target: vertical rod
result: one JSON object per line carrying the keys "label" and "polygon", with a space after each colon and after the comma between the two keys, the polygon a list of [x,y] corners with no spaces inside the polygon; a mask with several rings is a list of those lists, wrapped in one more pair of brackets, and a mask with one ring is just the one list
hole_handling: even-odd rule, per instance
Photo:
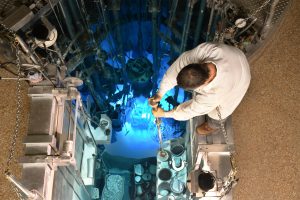
{"label": "vertical rod", "polygon": [[189,32],[190,28],[190,24],[193,11],[194,4],[194,0],[189,0],[186,13],[184,25],[182,37],[180,50],[181,52],[185,51],[188,37]]}
{"label": "vertical rod", "polygon": [[76,97],[75,113],[73,125],[73,141],[72,156],[75,158],[76,141],[77,123],[78,113],[80,98],[80,96],[79,91]]}
{"label": "vertical rod", "polygon": [[200,35],[202,27],[204,16],[205,7],[206,3],[206,0],[199,0],[201,1],[199,5],[200,8],[199,9],[200,12],[199,13],[196,27],[195,34],[194,42],[193,46],[197,46],[197,45],[199,42]]}
{"label": "vertical rod", "polygon": [[[157,37],[157,31],[158,27],[157,23],[158,7],[157,0],[152,0],[152,4],[149,6],[151,6],[150,11],[152,14],[152,46],[153,64],[153,68],[155,72],[158,72],[159,68],[158,63],[158,53],[157,42],[158,44]],[[153,86],[153,90],[154,92],[157,88],[157,79],[158,73],[154,73],[153,81],[154,80]]]}
{"label": "vertical rod", "polygon": [[137,35],[138,39],[138,46],[137,44],[138,48],[137,48],[138,50],[138,55],[142,55],[143,49],[143,42],[142,27],[142,22],[141,24],[142,18],[142,4],[141,0],[138,0],[139,11],[138,14],[138,31]]}
{"label": "vertical rod", "polygon": [[[176,14],[177,4],[178,6],[178,0],[172,0],[172,3],[170,13],[168,24],[169,28],[172,30],[172,26],[175,14]],[[180,47],[179,46],[177,51],[175,48],[175,46],[177,46],[174,42],[174,44],[169,43],[171,47],[170,54],[170,59],[172,60],[179,51]],[[170,37],[172,38],[173,37],[173,33],[172,31]]]}
{"label": "vertical rod", "polygon": [[157,127],[158,136],[159,140],[159,150],[162,151],[162,144],[163,142],[161,128],[160,130],[161,119],[160,118],[156,118],[155,122]]}
{"label": "vertical rod", "polygon": [[62,2],[64,1],[59,1],[59,6],[65,21],[69,35],[71,40],[76,36],[74,34],[75,30],[74,32],[74,27],[72,26],[71,17],[69,11],[66,9],[64,9],[65,5]]}
{"label": "vertical rod", "polygon": [[72,17],[72,19],[75,19],[76,28],[82,29],[83,28],[79,25],[82,25],[81,21],[79,17],[81,15],[77,14],[79,13],[81,14],[80,10],[76,8],[75,4],[74,4],[73,0],[67,0],[66,3],[70,11],[71,12],[69,12]]}
{"label": "vertical rod", "polygon": [[119,48],[118,51],[121,57],[120,60],[121,60],[122,68],[126,69],[125,68],[125,59],[123,43],[121,34],[120,23],[120,19],[118,10],[113,10],[113,16],[114,14],[116,28],[117,38]]}
{"label": "vertical rod", "polygon": [[175,14],[178,2],[178,0],[172,0],[172,4],[171,8],[170,13],[168,24],[171,28],[173,21]]}
{"label": "vertical rod", "polygon": [[213,20],[215,9],[215,1],[213,1],[213,2],[210,15],[208,26],[207,31],[206,37],[206,41],[210,40],[209,39],[210,32]]}

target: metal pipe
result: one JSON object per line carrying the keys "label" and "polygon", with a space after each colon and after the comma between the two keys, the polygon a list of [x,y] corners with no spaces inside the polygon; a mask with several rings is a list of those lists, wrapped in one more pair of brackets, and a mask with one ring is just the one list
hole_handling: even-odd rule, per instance
{"label": "metal pipe", "polygon": [[67,7],[62,3],[66,1],[59,1],[59,7],[61,11],[66,24],[67,30],[69,34],[71,40],[75,37],[74,33],[74,31],[75,33],[74,28],[70,19],[71,19],[71,17],[69,12],[66,8],[65,10],[64,7]]}
{"label": "metal pipe", "polygon": [[[99,11],[99,14],[101,9],[102,17],[103,21],[102,22],[104,26],[106,34],[108,39],[108,44],[109,42],[111,52],[115,54],[115,58],[116,56],[118,60],[117,52],[116,54],[114,47],[114,45],[115,47],[114,42],[112,38],[110,33],[109,35],[109,31],[113,30],[112,29],[108,20],[106,14],[105,10],[106,10],[103,0],[99,0],[100,8],[98,8],[98,4],[97,3],[97,7]],[[105,37],[106,36],[103,36],[103,40]]]}
{"label": "metal pipe", "polygon": [[194,3],[195,5],[195,0],[189,0],[187,8],[185,20],[184,25],[182,36],[181,43],[180,51],[182,52],[185,51],[188,37],[189,32],[190,28],[190,24],[193,11]]}
{"label": "metal pipe", "polygon": [[[143,54],[143,41],[142,26],[142,22],[141,24],[142,18],[142,13],[140,13],[143,11],[138,12],[138,46],[137,44],[138,48],[137,47],[138,51],[138,54],[139,56]],[[140,9],[142,5],[141,0],[138,0],[138,6]]]}
{"label": "metal pipe", "polygon": [[12,174],[8,173],[6,173],[6,178],[18,189],[28,198],[34,200],[38,198],[40,196],[36,193],[31,191],[26,188],[25,187],[25,186],[18,181],[16,179]]}
{"label": "metal pipe", "polygon": [[34,63],[35,64],[39,64],[36,57],[34,57],[36,56],[32,54],[29,48],[23,39],[17,35],[16,34],[16,39],[20,45],[23,51],[28,55],[29,55],[29,56]]}
{"label": "metal pipe", "polygon": [[[159,68],[158,63],[158,59],[157,36],[157,23],[158,7],[157,0],[152,0],[152,2],[150,10],[152,17],[152,46],[153,64],[153,68],[155,72],[158,72]],[[156,91],[157,87],[157,85],[158,73],[154,73],[153,78],[153,91]]]}
{"label": "metal pipe", "polygon": [[[195,161],[194,157],[195,159],[194,150],[194,140],[195,134],[189,134],[190,136],[190,146],[191,158],[191,162],[193,166]],[[189,119],[188,126],[189,124],[189,129],[190,133],[194,133],[193,118],[191,119]]]}
{"label": "metal pipe", "polygon": [[175,42],[168,37],[163,34],[164,33],[158,32],[158,34],[163,40],[169,44],[170,44],[171,49],[177,53],[180,53],[180,46],[179,48],[177,44],[175,44]]}
{"label": "metal pipe", "polygon": [[[121,34],[120,23],[120,19],[118,10],[113,10],[113,13],[115,21],[117,39],[119,48],[118,51],[121,56],[120,61],[121,59],[122,68],[125,69],[125,63],[126,65],[125,61],[124,50],[122,38]],[[125,73],[124,73],[125,75],[127,74]]]}
{"label": "metal pipe", "polygon": [[218,21],[219,21],[221,17],[220,15],[220,11],[216,11],[215,14],[215,16],[213,18],[211,27],[210,31],[210,35],[214,36],[213,37],[213,41],[217,40],[218,37],[219,39],[219,33],[216,34],[217,24],[218,26]]}
{"label": "metal pipe", "polygon": [[[81,5],[79,5],[78,0],[76,0],[76,4],[82,19],[82,22],[89,36],[92,40],[92,45],[96,47],[97,47],[98,44],[97,43],[94,36],[94,32],[93,31],[89,29],[89,24],[91,24],[87,13],[85,5],[84,0],[81,0]],[[78,22],[76,19],[76,25],[78,26],[80,23],[80,19],[78,19]],[[73,5],[73,0],[68,1]],[[83,31],[83,28],[80,26],[81,31]],[[79,15],[75,12],[74,14],[77,16]]]}
{"label": "metal pipe", "polygon": [[72,47],[75,43],[79,37],[83,32],[83,30],[82,30],[78,32],[70,43],[65,51],[62,55],[62,59],[64,60],[71,49]]}
{"label": "metal pipe", "polygon": [[172,6],[171,7],[169,19],[168,24],[171,28],[173,21],[177,6],[178,2],[178,0],[173,0],[172,2]]}
{"label": "metal pipe", "polygon": [[159,139],[160,151],[162,150],[162,142],[163,142],[161,130],[160,128],[161,120],[160,118],[156,118],[155,121],[157,128],[158,135]]}
{"label": "metal pipe", "polygon": [[[79,11],[79,7],[77,10],[77,5],[76,7],[73,0],[67,0],[66,3],[69,9],[69,12],[72,17],[72,19],[76,19],[73,21],[75,21],[76,27],[73,28],[77,28],[82,29],[82,27],[80,25],[82,24],[80,19],[79,16],[81,16],[77,13],[80,13],[81,15],[81,11]],[[78,29],[77,31],[79,31]]]}
{"label": "metal pipe", "polygon": [[[161,119],[158,117],[156,117],[155,120],[155,122],[157,129],[159,141],[159,145],[160,146],[159,148],[161,152],[162,150],[162,144],[163,140],[162,139],[162,135],[160,127],[161,123]],[[151,106],[154,111],[157,111],[159,107],[160,107],[158,102],[154,101],[154,98],[150,98],[150,101],[149,102]]]}
{"label": "metal pipe", "polygon": [[192,44],[196,47],[199,42],[200,34],[202,30],[202,26],[204,17],[205,6],[206,4],[206,0],[199,0],[201,1],[199,5],[199,12],[200,10],[198,17],[195,33],[194,44]]}
{"label": "metal pipe", "polygon": [[27,81],[31,79],[28,78],[19,78],[21,79],[16,78],[4,77],[0,77],[0,80],[14,80]]}
{"label": "metal pipe", "polygon": [[[92,139],[93,143],[96,148],[97,145],[95,139],[92,133],[90,125],[87,119],[86,123],[89,131],[88,131]],[[84,112],[84,111],[83,110],[83,112]]]}
{"label": "metal pipe", "polygon": [[211,28],[214,15],[215,9],[215,1],[213,1],[211,11],[208,25],[206,37],[206,41],[208,41],[210,33]]}
{"label": "metal pipe", "polygon": [[73,124],[74,122],[73,129],[73,142],[72,157],[76,158],[75,157],[76,141],[77,124],[78,112],[80,99],[80,95],[78,91],[77,92],[76,100],[75,111],[74,120]]}

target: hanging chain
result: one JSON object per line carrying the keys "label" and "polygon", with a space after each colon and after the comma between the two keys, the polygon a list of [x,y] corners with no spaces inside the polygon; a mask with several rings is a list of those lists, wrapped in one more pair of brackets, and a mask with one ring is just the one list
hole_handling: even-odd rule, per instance
{"label": "hanging chain", "polygon": [[9,155],[6,168],[5,173],[9,173],[10,169],[10,166],[14,156],[15,152],[16,140],[18,136],[20,131],[21,111],[21,103],[22,105],[21,96],[21,83],[20,79],[21,75],[21,68],[19,50],[18,42],[15,40],[16,36],[15,32],[7,28],[4,24],[0,24],[1,32],[2,30],[7,31],[8,35],[8,39],[9,38],[11,43],[11,47],[15,48],[16,63],[17,69],[17,75],[16,96],[16,118],[14,131],[12,137],[11,145],[9,151]]}
{"label": "hanging chain", "polygon": [[229,142],[228,136],[225,128],[224,122],[222,118],[220,110],[220,106],[218,106],[216,107],[217,115],[218,115],[221,128],[225,141],[226,144],[230,143]]}
{"label": "hanging chain", "polygon": [[[230,156],[231,170],[227,176],[225,181],[223,184],[223,190],[221,196],[221,198],[227,194],[232,188],[237,181],[238,180],[236,177],[237,169],[235,161],[235,157],[233,153],[231,152],[230,151]],[[218,115],[221,128],[223,135],[225,139],[225,142],[228,146],[229,144],[229,140],[227,132],[225,128],[224,122],[222,118],[220,110],[220,106],[218,106],[216,107],[217,115]],[[231,150],[230,148],[229,150]]]}
{"label": "hanging chain", "polygon": [[[21,75],[21,71],[20,52],[18,44],[16,40],[16,33],[10,29],[5,26],[4,24],[0,23],[0,33],[5,32],[11,44],[12,51],[13,50],[13,48],[15,49],[16,62],[17,70],[17,75],[16,96],[16,118],[14,131],[12,136],[11,143],[9,151],[9,155],[7,160],[5,172],[3,172],[7,175],[10,175],[10,167],[15,154],[16,142],[18,136],[20,132],[21,112],[21,107],[22,103],[21,96],[21,83],[20,79]],[[16,193],[19,199],[23,200],[24,199],[22,194],[20,193],[19,189],[12,185],[13,189]]]}
{"label": "hanging chain", "polygon": [[251,11],[249,17],[246,18],[242,20],[230,27],[224,29],[218,37],[219,42],[223,41],[224,37],[223,39],[225,33],[228,32],[233,32],[235,28],[242,24],[243,23],[244,23],[253,18],[256,18],[256,14],[260,12],[263,8],[269,4],[271,0],[266,0],[261,6],[256,9]]}

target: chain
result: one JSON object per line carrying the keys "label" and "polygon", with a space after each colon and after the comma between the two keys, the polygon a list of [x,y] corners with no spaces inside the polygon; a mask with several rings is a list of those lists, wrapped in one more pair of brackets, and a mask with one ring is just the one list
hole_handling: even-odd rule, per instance
{"label": "chain", "polygon": [[219,42],[223,41],[224,34],[227,32],[231,32],[235,30],[234,29],[243,23],[247,22],[250,19],[255,18],[256,14],[262,10],[263,8],[269,4],[271,0],[266,0],[261,6],[256,9],[251,11],[249,17],[246,18],[240,21],[232,26],[225,29],[224,29],[218,37]]}
{"label": "chain", "polygon": [[13,157],[15,153],[16,140],[19,133],[21,117],[21,103],[22,105],[21,96],[21,83],[20,79],[21,75],[21,67],[19,53],[19,49],[18,42],[15,40],[16,36],[15,32],[14,32],[1,23],[0,25],[1,31],[7,31],[8,35],[7,35],[10,40],[12,48],[14,45],[15,51],[17,71],[18,77],[17,75],[16,95],[16,119],[14,131],[12,138],[11,145],[9,151],[9,155],[6,168],[5,173],[9,173],[11,163],[13,159]]}
{"label": "chain", "polygon": [[[222,193],[221,198],[227,194],[231,189],[237,181],[236,177],[235,177],[237,172],[237,168],[235,162],[235,157],[233,153],[231,151],[230,154],[230,161],[232,169],[231,170],[227,176],[226,180],[223,185],[223,189]],[[224,122],[222,118],[220,110],[220,106],[218,106],[217,108],[216,106],[217,115],[218,115],[221,128],[223,135],[225,139],[225,142],[228,146],[229,142],[229,141],[226,129],[225,128]]]}
{"label": "chain", "polygon": [[[20,52],[18,44],[18,43],[15,38],[16,38],[16,33],[11,30],[11,29],[7,28],[4,24],[0,23],[0,32],[4,32],[8,33],[6,34],[8,38],[10,41],[12,49],[12,51],[14,46],[15,50],[16,61],[17,71],[17,75],[16,96],[16,118],[14,131],[12,137],[11,143],[9,151],[9,154],[6,165],[5,174],[8,175],[10,174],[10,167],[15,153],[16,141],[18,136],[20,132],[21,112],[21,107],[22,103],[21,98],[21,83],[20,79],[21,75],[21,71]],[[18,188],[16,188],[13,184],[13,189],[16,193],[19,199],[23,200],[24,199]]]}
{"label": "chain", "polygon": [[230,143],[229,142],[229,141],[226,129],[225,130],[225,126],[221,115],[220,109],[220,106],[218,106],[216,107],[217,115],[218,115],[221,128],[225,141],[226,144]]}
{"label": "chain", "polygon": [[[237,169],[235,162],[235,157],[233,153],[231,151],[230,156],[230,160],[232,169],[231,170],[227,177],[227,179],[223,185],[223,192],[221,196],[221,198],[227,194],[238,180],[236,177]],[[227,32],[233,32],[235,28],[239,26],[240,24],[244,23],[253,18],[255,18],[256,14],[258,13],[265,7],[269,4],[271,0],[266,0],[260,7],[255,10],[251,11],[249,17],[246,18],[237,23],[232,26],[225,29],[221,33],[218,37],[219,42],[222,42],[223,40],[224,34]],[[220,109],[219,105],[216,109],[220,122],[221,129],[224,137],[227,145],[229,142],[228,136],[222,118],[220,110]]]}

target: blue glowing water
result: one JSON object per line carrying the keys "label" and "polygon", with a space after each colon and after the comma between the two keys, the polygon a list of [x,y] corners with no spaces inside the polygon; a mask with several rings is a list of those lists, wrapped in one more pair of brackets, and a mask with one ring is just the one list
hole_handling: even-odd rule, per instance
{"label": "blue glowing water", "polygon": [[[155,94],[153,90],[147,96],[143,95],[135,95],[132,89],[126,94],[125,98],[122,98],[115,102],[110,102],[110,105],[116,108],[117,104],[122,106],[124,123],[121,130],[113,130],[113,143],[105,146],[106,152],[112,155],[134,158],[143,158],[156,156],[157,151],[159,147],[157,129],[154,116],[152,115],[151,108],[148,104],[148,98]],[[153,65],[153,57],[151,47],[151,39],[152,35],[150,30],[152,25],[151,21],[146,21],[139,24],[136,22],[132,22],[120,25],[121,35],[123,43],[123,54],[125,59],[125,63],[130,59],[142,57],[147,58]],[[114,31],[111,31],[99,44],[101,49],[107,52],[108,58],[105,62],[114,69],[122,69],[122,64],[118,52],[119,48]],[[179,137],[185,132],[185,122],[180,122],[170,119],[162,118],[162,123],[160,128],[163,136],[164,141]],[[159,70],[154,72],[157,78],[156,83],[158,85],[169,66],[168,62],[170,61],[170,45],[160,40],[159,45],[160,49],[159,56]],[[165,110],[172,110],[174,106],[167,102],[166,98],[175,94],[175,90],[173,89],[166,93],[160,103],[160,106]],[[175,100],[179,103],[183,102],[186,98],[183,90],[179,89]],[[115,94],[122,90],[125,86],[122,84],[117,84]],[[160,30],[166,34],[170,32],[167,27],[161,25]],[[138,37],[138,32],[142,33],[143,37]]]}

